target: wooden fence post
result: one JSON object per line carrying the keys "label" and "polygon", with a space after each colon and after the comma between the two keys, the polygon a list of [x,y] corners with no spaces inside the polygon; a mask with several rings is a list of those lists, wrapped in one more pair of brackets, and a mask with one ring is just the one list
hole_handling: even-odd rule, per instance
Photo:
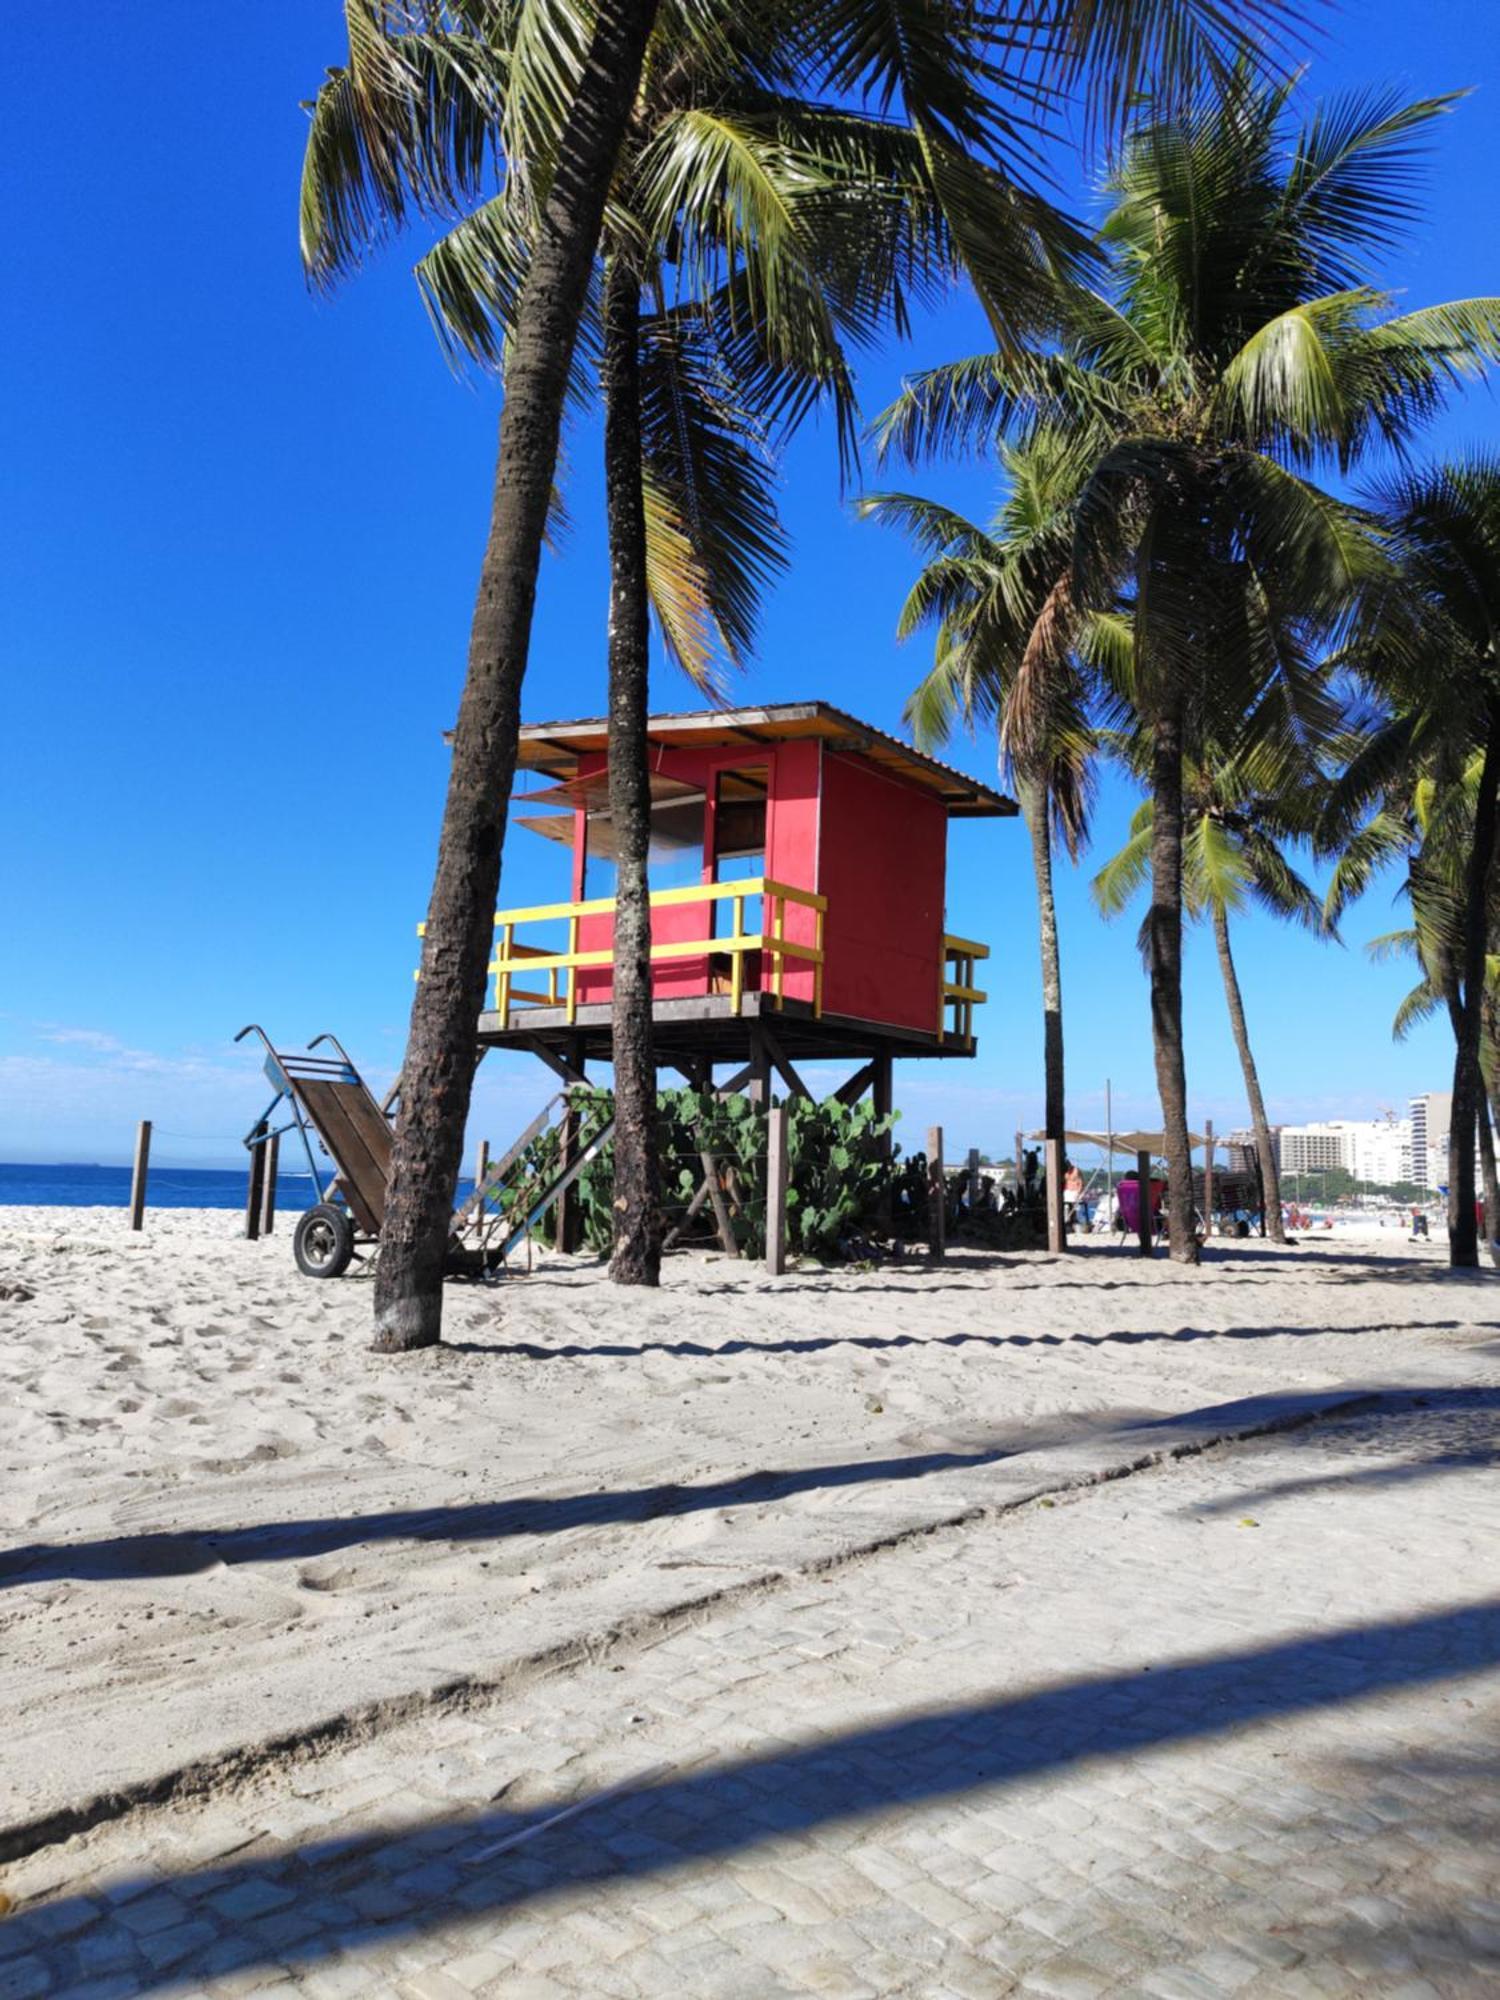
{"label": "wooden fence post", "polygon": [[1059,1254],[1066,1250],[1066,1239],[1063,1180],[1063,1148],[1060,1140],[1048,1139],[1044,1142],[1046,1215],[1049,1252]]}
{"label": "wooden fence post", "polygon": [[1149,1151],[1139,1151],[1136,1156],[1137,1166],[1139,1255],[1150,1257],[1153,1253],[1153,1223],[1151,1189],[1151,1155]]}
{"label": "wooden fence post", "polygon": [[970,1148],[967,1157],[967,1201],[971,1213],[977,1210],[979,1204],[980,1184],[979,1149]]}
{"label": "wooden fence post", "polygon": [[261,1150],[266,1154],[262,1192],[261,1233],[267,1236],[273,1234],[275,1217],[277,1180],[279,1163],[279,1134],[272,1133]]}
{"label": "wooden fence post", "polygon": [[133,1232],[142,1230],[147,1193],[147,1184],[152,1121],[142,1119],[138,1126],[134,1160],[130,1202],[130,1227]]}
{"label": "wooden fence post", "polygon": [[789,1106],[784,1103],[771,1107],[767,1119],[767,1177],[765,1259],[768,1276],[779,1276],[784,1273],[786,1258],[786,1202],[789,1164],[788,1147]]}
{"label": "wooden fence post", "polygon": [[264,1142],[268,1127],[263,1120],[251,1135],[247,1196],[245,1234],[250,1241],[259,1238],[263,1201],[265,1158],[266,1148]]}
{"label": "wooden fence post", "polygon": [[927,1140],[929,1226],[929,1257],[935,1261],[941,1260],[945,1253],[946,1219],[946,1187],[943,1169],[943,1132],[940,1125],[929,1129]]}
{"label": "wooden fence post", "polygon": [[479,1145],[476,1163],[475,1180],[475,1193],[478,1198],[478,1213],[483,1214],[483,1197],[482,1192],[488,1171],[490,1155],[489,1141],[481,1140]]}
{"label": "wooden fence post", "polygon": [[1214,1232],[1214,1161],[1215,1139],[1213,1121],[1209,1118],[1205,1123],[1204,1224],[1206,1237],[1211,1238]]}

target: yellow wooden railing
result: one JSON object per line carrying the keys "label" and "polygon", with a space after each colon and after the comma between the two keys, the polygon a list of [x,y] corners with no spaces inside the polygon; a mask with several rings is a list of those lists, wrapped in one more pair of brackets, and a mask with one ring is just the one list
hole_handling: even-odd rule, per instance
{"label": "yellow wooden railing", "polygon": [[[825,897],[765,878],[701,885],[657,892],[649,897],[652,911],[678,906],[729,904],[729,935],[652,941],[651,963],[715,954],[729,957],[730,994],[734,1013],[742,1012],[746,954],[761,952],[771,975],[770,990],[778,1007],[782,1004],[786,964],[789,959],[813,965],[813,1014],[822,1015]],[[497,952],[488,969],[495,981],[494,1008],[508,1026],[512,1006],[564,1007],[569,1023],[577,1019],[577,970],[611,966],[613,948],[580,950],[580,922],[590,916],[614,915],[616,904],[613,897],[496,912]],[[516,931],[522,925],[561,921],[568,923],[567,949],[558,951],[516,941]],[[814,942],[810,945],[786,937],[786,906],[790,903],[815,912]],[[746,903],[762,898],[761,928],[753,933],[745,927]],[[545,986],[517,985],[518,976],[529,980],[535,974],[547,974]]]}
{"label": "yellow wooden railing", "polygon": [[[945,934],[943,941],[943,961],[940,980],[937,1035],[940,1043],[950,1034],[964,1041],[973,1041],[973,1008],[987,999],[987,993],[973,984],[975,962],[989,958],[989,947],[977,942]],[[948,1017],[950,1008],[954,1014],[951,1023]]]}

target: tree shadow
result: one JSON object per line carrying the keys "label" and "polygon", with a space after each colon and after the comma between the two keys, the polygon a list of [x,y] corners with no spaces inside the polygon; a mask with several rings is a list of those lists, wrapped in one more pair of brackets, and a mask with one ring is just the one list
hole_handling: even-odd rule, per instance
{"label": "tree shadow", "polygon": [[191,1574],[252,1562],[308,1560],[361,1544],[388,1541],[471,1542],[553,1534],[582,1527],[628,1525],[703,1511],[772,1505],[801,1494],[870,1485],[894,1485],[946,1473],[978,1470],[1024,1455],[1107,1434],[1149,1445],[1163,1435],[1188,1431],[1221,1435],[1299,1422],[1360,1391],[1334,1389],[1247,1398],[1167,1415],[1128,1409],[1046,1417],[1005,1429],[985,1426],[985,1442],[974,1449],[921,1449],[910,1454],[753,1472],[695,1484],[660,1483],[647,1487],[268,1522],[245,1526],[140,1533],[73,1543],[25,1545],[0,1554],[0,1588],[73,1580],[101,1582]]}
{"label": "tree shadow", "polygon": [[[1181,1512],[1197,1517],[1239,1513],[1283,1499],[1318,1493],[1341,1493],[1406,1485],[1500,1464],[1500,1387],[1432,1389],[1383,1403],[1379,1407],[1319,1424],[1314,1438],[1320,1452],[1367,1452],[1383,1460],[1370,1465],[1290,1478],[1254,1487],[1237,1486],[1231,1494],[1185,1507]],[[1284,1442],[1299,1446],[1310,1433],[1291,1433]]]}
{"label": "tree shadow", "polygon": [[[447,1343],[453,1352],[540,1360],[640,1358],[650,1353],[702,1360],[742,1355],[810,1354],[852,1346],[872,1351],[975,1347],[994,1349],[1045,1347],[1098,1347],[1362,1335],[1391,1330],[1395,1321],[1381,1321],[1340,1325],[1301,1325],[1285,1323],[1224,1328],[1178,1327],[1059,1333],[832,1334],[764,1339],[737,1337],[715,1344],[695,1340],[568,1342],[555,1346],[527,1340],[457,1340]],[[1414,1334],[1457,1330],[1469,1323],[1457,1318],[1402,1321],[1400,1330]]]}
{"label": "tree shadow", "polygon": [[[39,1955],[68,1991],[108,1968],[113,1939],[120,1992],[137,1995],[270,1965],[307,1968],[362,1946],[401,1943],[446,1923],[498,1917],[558,1891],[652,1877],[663,1871],[743,1853],[764,1841],[999,1788],[1089,1760],[1128,1759],[1159,1748],[1493,1669],[1500,1663],[1500,1600],[1490,1599],[1406,1619],[1354,1626],[1225,1654],[1085,1676],[998,1697],[891,1714],[873,1725],[681,1771],[649,1772],[626,1784],[521,1811],[437,1812],[395,1831],[334,1836],[158,1878],[111,1884],[107,1911],[85,1894],[64,1896],[14,1914],[0,1932],[0,1962]],[[150,1939],[162,1935],[151,1892],[170,1892],[174,1937],[187,1940],[175,1959],[170,1936],[142,1965]]]}

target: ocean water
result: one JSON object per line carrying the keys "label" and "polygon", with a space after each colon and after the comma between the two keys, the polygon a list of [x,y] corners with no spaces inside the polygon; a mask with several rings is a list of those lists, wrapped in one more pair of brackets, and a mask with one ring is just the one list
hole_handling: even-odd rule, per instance
{"label": "ocean water", "polygon": [[[35,1165],[0,1163],[0,1205],[128,1207],[131,1179],[131,1168],[82,1164]],[[152,1208],[204,1208],[243,1209],[247,1193],[247,1169],[199,1169],[163,1166],[148,1172],[147,1207]],[[282,1170],[277,1179],[277,1209],[298,1213],[318,1200],[314,1183],[305,1170],[300,1175]],[[473,1182],[461,1179],[457,1198],[465,1199]]]}
{"label": "ocean water", "polygon": [[[131,1168],[78,1164],[40,1165],[0,1163],[0,1205],[89,1206],[127,1207],[131,1182]],[[247,1171],[163,1167],[149,1169],[147,1192],[148,1208],[243,1208],[247,1193]],[[317,1199],[312,1182],[305,1172],[300,1176],[278,1173],[277,1206],[300,1211]]]}

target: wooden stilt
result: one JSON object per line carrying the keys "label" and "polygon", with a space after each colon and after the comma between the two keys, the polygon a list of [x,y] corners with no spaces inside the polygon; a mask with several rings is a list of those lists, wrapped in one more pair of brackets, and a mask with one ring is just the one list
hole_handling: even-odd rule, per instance
{"label": "wooden stilt", "polygon": [[967,1157],[967,1201],[971,1213],[978,1208],[980,1188],[980,1170],[978,1149],[970,1148]]}
{"label": "wooden stilt", "polygon": [[943,1169],[943,1129],[939,1126],[929,1128],[927,1139],[928,1192],[929,1210],[929,1256],[934,1261],[941,1261],[945,1254],[946,1226],[946,1187]]}
{"label": "wooden stilt", "polygon": [[752,1035],[751,1044],[752,1053],[747,1095],[756,1106],[765,1107],[769,1104],[771,1064],[769,1053],[762,1036],[757,1033]]}
{"label": "wooden stilt", "polygon": [[149,1120],[139,1121],[134,1159],[130,1203],[130,1227],[133,1232],[142,1230],[147,1194],[147,1185],[152,1124]]}
{"label": "wooden stilt", "polygon": [[[888,1118],[893,1108],[893,1064],[890,1054],[882,1051],[872,1059],[870,1085],[873,1110],[878,1118]],[[890,1190],[888,1186],[877,1207],[876,1220],[882,1230],[889,1233],[892,1223],[892,1206]],[[887,1130],[877,1141],[879,1159],[888,1164],[892,1160],[894,1143],[892,1134]]]}
{"label": "wooden stilt", "polygon": [[786,1217],[789,1161],[788,1154],[789,1108],[785,1104],[771,1108],[768,1118],[768,1136],[765,1259],[768,1276],[779,1276],[784,1273],[786,1261]]}

